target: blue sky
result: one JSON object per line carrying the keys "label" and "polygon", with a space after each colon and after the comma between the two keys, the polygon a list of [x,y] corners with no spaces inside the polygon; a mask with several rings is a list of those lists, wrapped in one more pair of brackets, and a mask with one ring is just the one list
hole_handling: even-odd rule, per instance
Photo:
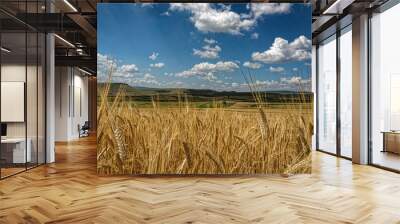
{"label": "blue sky", "polygon": [[249,91],[241,72],[250,73],[254,78],[254,82],[260,89],[271,90],[308,90],[310,86],[311,42],[311,9],[308,4],[285,4],[269,3],[237,4],[180,3],[172,4],[115,4],[106,3],[98,5],[98,75],[100,83],[106,79],[106,75],[110,65],[114,65],[113,82],[126,82],[132,86],[168,88],[196,88],[222,90]]}

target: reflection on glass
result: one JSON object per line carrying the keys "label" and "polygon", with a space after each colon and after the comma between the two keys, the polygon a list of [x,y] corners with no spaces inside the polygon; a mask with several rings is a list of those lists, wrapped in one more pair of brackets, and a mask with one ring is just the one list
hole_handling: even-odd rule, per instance
{"label": "reflection on glass", "polygon": [[28,32],[27,35],[27,71],[27,109],[27,142],[28,146],[27,149],[30,150],[30,159],[27,164],[27,168],[33,167],[37,165],[37,103],[37,81],[38,71],[37,64],[38,60],[37,53],[37,45],[38,37],[36,32]]}
{"label": "reflection on glass", "polygon": [[400,46],[398,41],[400,38],[400,34],[395,28],[400,20],[400,5],[397,5],[380,14],[374,15],[371,20],[372,38],[371,37],[372,45],[371,64],[372,68],[371,79],[371,117],[372,123],[371,127],[372,139],[372,163],[393,169],[400,170],[400,107],[399,103],[400,89],[400,64],[398,58],[398,52],[400,52]]}
{"label": "reflection on glass", "polygon": [[352,157],[352,38],[351,25],[344,30],[342,32],[340,39],[340,104],[341,138],[341,155],[350,158]]}
{"label": "reflection on glass", "polygon": [[324,43],[319,46],[318,51],[318,148],[321,150],[336,154],[336,44],[335,35]]}
{"label": "reflection on glass", "polygon": [[2,178],[25,170],[26,162],[29,162],[31,157],[29,145],[26,144],[26,131],[25,108],[26,73],[26,38],[25,33],[2,33],[1,38],[2,47],[8,49],[8,51],[2,51],[1,64],[1,121],[4,131],[3,129],[1,144],[1,172]]}
{"label": "reflection on glass", "polygon": [[38,92],[38,106],[37,104],[38,109],[37,114],[38,112],[38,134],[37,139],[38,154],[37,159],[38,164],[42,164],[45,163],[45,72],[45,56],[46,58],[45,49],[45,35],[39,32],[38,37],[38,73],[37,80],[38,84],[37,88]]}

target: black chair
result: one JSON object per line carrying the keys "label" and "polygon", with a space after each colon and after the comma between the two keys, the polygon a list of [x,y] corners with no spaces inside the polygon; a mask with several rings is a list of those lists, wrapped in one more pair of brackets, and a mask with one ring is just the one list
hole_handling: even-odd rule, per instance
{"label": "black chair", "polygon": [[79,124],[78,126],[79,134],[79,138],[84,137],[90,136],[89,135],[90,125],[89,121],[85,121],[84,125],[81,128]]}

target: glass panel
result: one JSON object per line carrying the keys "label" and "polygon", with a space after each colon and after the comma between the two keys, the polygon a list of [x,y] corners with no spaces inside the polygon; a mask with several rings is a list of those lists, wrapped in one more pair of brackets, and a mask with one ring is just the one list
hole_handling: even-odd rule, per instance
{"label": "glass panel", "polygon": [[30,160],[30,151],[26,152],[26,135],[25,102],[26,80],[26,32],[21,32],[19,33],[2,33],[1,36],[2,53],[1,62],[1,122],[2,126],[1,155],[2,177],[8,176],[25,170],[26,162]]}
{"label": "glass panel", "polygon": [[[27,149],[31,158],[28,160],[27,167],[29,168],[37,166],[38,154],[38,143],[37,139],[38,125],[38,106],[37,108],[38,100],[38,65],[38,33],[34,30],[27,29],[27,80],[26,84],[27,88],[26,99],[27,109]],[[27,2],[26,13],[38,13],[38,4],[36,0],[32,2]],[[31,22],[36,23],[35,17],[31,18]]]}
{"label": "glass panel", "polygon": [[319,46],[318,51],[318,148],[321,150],[332,153],[336,153],[336,42],[335,35]]}
{"label": "glass panel", "polygon": [[28,168],[33,167],[37,165],[37,156],[38,158],[37,149],[38,149],[37,144],[38,121],[37,116],[38,116],[37,99],[37,92],[38,66],[37,68],[38,59],[37,55],[38,51],[37,47],[38,43],[38,37],[36,32],[28,32],[27,35],[28,40],[27,63],[27,93],[26,97],[27,109],[27,146],[28,154],[30,157],[28,160]]}
{"label": "glass panel", "polygon": [[40,33],[39,32],[38,39],[39,37],[38,48],[38,163],[41,164],[45,163],[45,107],[45,61],[46,57],[45,50],[45,35]]}
{"label": "glass panel", "polygon": [[400,112],[399,108],[400,84],[400,64],[398,60],[398,52],[400,52],[400,45],[398,41],[400,38],[400,34],[395,28],[400,20],[400,5],[396,5],[390,9],[380,14],[374,15],[371,20],[372,36],[372,52],[371,57],[372,61],[371,88],[371,110],[372,156],[372,163],[393,169],[400,170]]}
{"label": "glass panel", "polygon": [[342,34],[340,38],[340,110],[341,132],[341,155],[347,157],[352,158],[352,37],[351,26],[342,31]]}

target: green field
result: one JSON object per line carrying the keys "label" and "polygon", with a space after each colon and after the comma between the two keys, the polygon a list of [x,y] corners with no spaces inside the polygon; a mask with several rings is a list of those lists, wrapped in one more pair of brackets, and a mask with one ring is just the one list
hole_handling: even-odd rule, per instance
{"label": "green field", "polygon": [[[109,100],[113,101],[117,94],[121,89],[124,93],[124,99],[137,107],[153,107],[155,103],[159,107],[176,107],[189,106],[192,108],[218,108],[241,109],[247,109],[256,108],[257,106],[254,99],[254,95],[250,92],[220,91],[205,89],[152,88],[140,87],[132,87],[123,83],[111,83],[110,90],[108,96]],[[259,95],[263,97],[264,107],[274,109],[311,109],[312,93],[308,92],[274,91],[267,92],[259,92]],[[98,87],[99,94],[103,91],[105,84],[99,82]]]}

